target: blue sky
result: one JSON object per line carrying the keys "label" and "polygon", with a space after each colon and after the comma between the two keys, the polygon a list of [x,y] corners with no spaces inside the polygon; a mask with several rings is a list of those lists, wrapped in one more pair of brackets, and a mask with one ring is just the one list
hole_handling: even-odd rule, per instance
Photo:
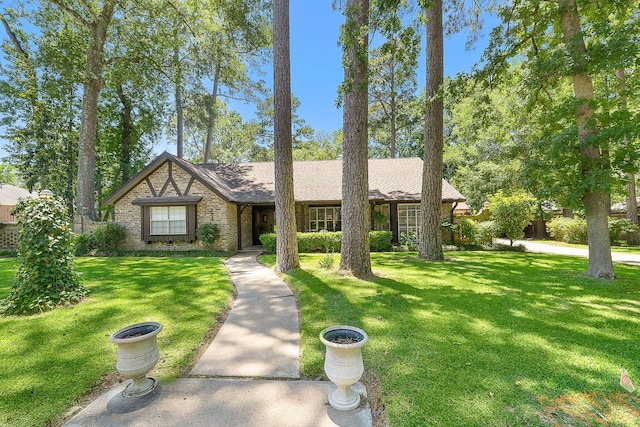
{"label": "blue sky", "polygon": [[[298,113],[311,127],[318,131],[330,132],[342,128],[342,111],[335,107],[338,86],[341,84],[343,76],[341,47],[337,44],[341,24],[345,21],[340,11],[334,11],[331,6],[331,1],[294,1],[290,1],[291,53],[291,82],[293,94],[300,99],[301,103]],[[466,34],[462,33],[445,38],[445,74],[452,76],[461,71],[469,70],[479,60],[486,43],[486,37],[481,38],[473,50],[465,51]],[[419,61],[418,82],[420,90],[425,86],[425,75],[424,39],[423,41],[422,56]],[[251,114],[252,108],[248,106],[234,105],[236,109],[246,116]],[[495,20],[488,18],[484,33],[485,37]],[[266,78],[271,79],[270,71]]]}
{"label": "blue sky", "polygon": [[[320,1],[315,0],[297,1],[290,1],[291,53],[291,73],[292,93],[302,101],[298,113],[314,130],[329,133],[342,127],[342,111],[335,107],[337,88],[341,84],[343,76],[341,47],[337,44],[341,24],[344,19],[340,11],[333,11],[330,0]],[[482,37],[473,50],[465,51],[466,34],[462,33],[445,38],[445,74],[451,76],[461,71],[469,70],[479,59],[486,42],[486,37]],[[234,101],[230,106],[240,112],[247,121],[251,118],[254,110],[253,106]],[[420,90],[424,87],[425,75],[424,40],[423,39],[422,56],[419,61],[418,82]],[[154,148],[157,153],[165,150],[175,153],[175,143],[162,141]],[[268,65],[265,69],[266,73],[264,77],[269,85],[272,78],[272,66]],[[486,24],[485,36],[495,21],[489,20]],[[4,155],[4,142],[0,137],[0,156]]]}

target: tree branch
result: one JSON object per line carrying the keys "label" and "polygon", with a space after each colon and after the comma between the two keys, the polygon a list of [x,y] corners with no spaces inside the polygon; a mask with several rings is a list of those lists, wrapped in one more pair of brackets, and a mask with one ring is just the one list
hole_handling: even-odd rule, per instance
{"label": "tree branch", "polygon": [[86,19],[76,11],[70,8],[63,3],[59,0],[49,0],[54,4],[62,11],[68,14],[76,20],[80,24],[86,28],[86,29],[91,31],[92,23]]}
{"label": "tree branch", "polygon": [[3,24],[6,32],[15,48],[21,56],[27,59],[29,56],[22,47],[20,43],[15,34],[6,20],[2,14],[0,14],[0,20]]}

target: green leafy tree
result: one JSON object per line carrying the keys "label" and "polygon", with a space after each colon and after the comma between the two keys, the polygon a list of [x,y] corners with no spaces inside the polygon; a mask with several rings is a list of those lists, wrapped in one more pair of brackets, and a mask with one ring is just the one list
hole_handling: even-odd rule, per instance
{"label": "green leafy tree", "polygon": [[495,224],[500,233],[505,233],[510,240],[510,245],[513,246],[513,242],[523,237],[525,227],[536,217],[536,200],[522,192],[515,193],[507,196],[501,191],[489,197],[489,207],[491,214],[491,219]]}
{"label": "green leafy tree", "polygon": [[[633,70],[638,56],[638,15],[630,2],[608,2],[596,4],[571,0],[553,2],[522,1],[516,7],[504,6],[498,11],[504,23],[493,31],[482,76],[485,81],[494,84],[509,65],[507,59],[514,57],[522,58],[523,78],[519,84],[527,98],[530,120],[535,122],[539,130],[529,144],[526,179],[534,184],[539,190],[555,196],[567,208],[584,209],[588,226],[589,256],[588,275],[608,279],[614,278],[607,222],[610,196],[618,178],[618,171],[626,170],[637,156],[637,149],[630,149],[630,144],[637,144],[638,128],[637,112],[619,103],[619,85],[615,78],[615,70]],[[636,78],[635,73],[625,83],[634,88]]]}
{"label": "green leafy tree", "polygon": [[61,199],[55,198],[36,198],[19,201],[14,210],[19,219],[18,269],[15,276],[12,290],[8,298],[0,303],[0,310],[5,314],[30,314],[50,310],[59,305],[75,303],[81,300],[87,293],[76,270],[68,211]]}

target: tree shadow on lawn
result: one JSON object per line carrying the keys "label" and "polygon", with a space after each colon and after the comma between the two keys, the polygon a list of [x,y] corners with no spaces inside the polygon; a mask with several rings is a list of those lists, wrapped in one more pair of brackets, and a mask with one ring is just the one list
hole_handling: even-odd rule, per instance
{"label": "tree shadow on lawn", "polygon": [[[309,274],[312,291],[341,310],[349,310],[349,318],[359,322],[370,335],[370,342],[364,351],[365,359],[380,377],[391,419],[399,425],[476,425],[481,422],[496,425],[544,425],[550,422],[538,399],[542,397],[551,399],[577,393],[616,393],[622,391],[618,385],[621,367],[625,367],[634,379],[640,376],[636,361],[640,346],[636,333],[640,308],[637,286],[638,273],[629,267],[617,268],[620,280],[605,282],[580,276],[586,269],[586,261],[526,254],[453,255],[454,262],[436,263],[386,254],[375,258],[374,267],[381,270],[374,280],[367,282],[369,293],[358,291],[364,282],[346,279],[334,287]],[[344,287],[357,287],[355,292]]]}

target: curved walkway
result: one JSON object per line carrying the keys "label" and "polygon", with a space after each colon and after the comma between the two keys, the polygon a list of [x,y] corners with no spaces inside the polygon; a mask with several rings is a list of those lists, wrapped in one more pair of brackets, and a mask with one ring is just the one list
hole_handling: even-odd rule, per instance
{"label": "curved walkway", "polygon": [[[547,253],[571,256],[578,256],[588,258],[588,249],[584,248],[578,248],[549,244],[539,241],[518,240],[514,241],[514,245],[523,245],[528,252]],[[640,254],[636,254],[617,252],[612,252],[612,260],[615,262],[636,265],[640,265]],[[505,239],[498,239],[497,242],[509,245],[509,241]]]}
{"label": "curved walkway", "polygon": [[[234,306],[214,340],[191,371],[188,378],[181,378],[170,384],[160,384],[154,392],[139,398],[124,398],[121,393],[130,381],[116,385],[76,415],[66,426],[110,426],[163,427],[183,426],[258,427],[322,427],[327,426],[370,427],[372,423],[370,409],[366,401],[357,410],[346,412],[336,411],[327,404],[328,392],[334,387],[329,381],[300,381],[299,367],[300,332],[296,302],[291,291],[276,274],[255,261],[260,250],[250,250],[241,252],[225,262],[238,293]],[[364,386],[357,384],[360,394],[366,394]]]}

